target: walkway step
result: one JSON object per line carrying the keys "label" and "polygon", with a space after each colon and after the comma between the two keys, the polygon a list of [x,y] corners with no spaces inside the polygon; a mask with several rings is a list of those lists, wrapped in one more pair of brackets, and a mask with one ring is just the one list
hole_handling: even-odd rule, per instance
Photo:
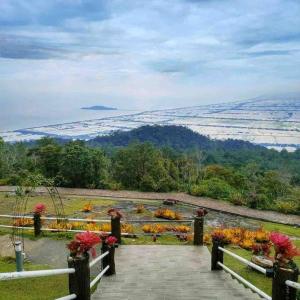
{"label": "walkway step", "polygon": [[121,246],[116,252],[116,264],[117,276],[104,277],[92,297],[93,300],[98,300],[102,299],[109,300],[116,299],[129,300],[190,300],[255,300],[261,298],[240,284],[223,271],[210,272],[210,254],[207,247],[181,246],[163,246],[159,245],[149,246],[143,245],[141,246]]}

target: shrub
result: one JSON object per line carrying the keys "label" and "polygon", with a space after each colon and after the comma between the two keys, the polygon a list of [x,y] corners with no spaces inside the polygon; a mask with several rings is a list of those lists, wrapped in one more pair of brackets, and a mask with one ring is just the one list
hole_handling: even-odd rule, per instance
{"label": "shrub", "polygon": [[236,190],[225,181],[221,179],[217,178],[210,178],[212,179],[202,180],[198,186],[193,186],[191,190],[191,194],[197,196],[205,196],[217,199],[221,199],[228,200],[232,194],[236,192]]}
{"label": "shrub", "polygon": [[158,190],[158,186],[156,182],[152,176],[148,175],[144,175],[141,180],[140,185],[140,190],[143,191],[147,192],[152,191],[156,191]]}
{"label": "shrub", "polygon": [[158,224],[145,224],[142,228],[143,232],[147,233],[151,233],[155,234],[164,232],[166,229],[164,225]]}
{"label": "shrub", "polygon": [[138,204],[136,207],[135,212],[136,210],[136,213],[140,214],[145,212],[145,208],[143,204]]}
{"label": "shrub", "polygon": [[271,201],[268,199],[267,195],[260,193],[258,194],[254,192],[248,194],[246,203],[248,207],[255,209],[258,208],[264,209],[267,208]]}
{"label": "shrub", "polygon": [[229,200],[232,204],[236,205],[240,205],[240,206],[245,204],[245,200],[242,194],[238,192],[235,192],[231,194]]}
{"label": "shrub", "polygon": [[22,177],[16,174],[12,175],[11,175],[7,182],[8,182],[9,185],[21,185],[22,181]]}
{"label": "shrub", "polygon": [[0,186],[3,186],[11,184],[10,183],[9,179],[7,178],[2,178],[4,179],[0,179]]}
{"label": "shrub", "polygon": [[169,209],[159,209],[155,211],[154,216],[158,218],[160,218],[172,220],[180,220],[182,219],[181,215],[177,212],[173,211]]}
{"label": "shrub", "polygon": [[288,213],[298,214],[300,213],[299,209],[299,205],[296,202],[292,201],[277,200],[275,203],[275,209],[283,213],[290,214]]}

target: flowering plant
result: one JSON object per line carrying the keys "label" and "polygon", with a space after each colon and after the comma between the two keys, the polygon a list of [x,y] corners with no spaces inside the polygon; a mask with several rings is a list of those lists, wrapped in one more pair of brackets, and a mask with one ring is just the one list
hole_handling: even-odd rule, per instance
{"label": "flowering plant", "polygon": [[211,234],[211,237],[213,241],[224,242],[226,241],[226,237],[222,230],[219,230],[218,229],[214,230]]}
{"label": "flowering plant", "polygon": [[118,209],[112,208],[110,209],[109,209],[107,213],[110,217],[114,219],[117,218],[122,218],[123,216],[123,215]]}
{"label": "flowering plant", "polygon": [[160,218],[172,220],[181,220],[182,218],[181,214],[175,211],[169,209],[165,209],[161,208],[163,209],[157,209],[154,214],[155,217]]}
{"label": "flowering plant", "polygon": [[117,242],[118,241],[116,237],[112,236],[110,236],[106,238],[105,241],[105,242],[108,246],[109,247],[114,247]]}
{"label": "flowering plant", "polygon": [[204,208],[198,208],[196,211],[197,218],[198,217],[205,217],[203,216],[207,215],[208,211]]}
{"label": "flowering plant", "polygon": [[34,209],[34,213],[37,214],[42,214],[46,211],[46,207],[43,203],[39,203],[35,205]]}
{"label": "flowering plant", "polygon": [[300,249],[297,248],[293,243],[288,236],[276,232],[272,232],[270,235],[270,241],[273,243],[275,251],[275,260],[282,264],[287,265],[290,263],[295,256],[300,256]]}
{"label": "flowering plant", "polygon": [[92,256],[95,257],[96,255],[95,245],[101,243],[101,238],[97,235],[88,231],[81,233],[75,235],[75,239],[68,244],[67,243],[67,247],[70,251],[72,256],[78,256],[89,251],[91,251]]}
{"label": "flowering plant", "polygon": [[90,200],[89,202],[84,205],[82,209],[83,212],[91,212],[93,209],[93,207]]}
{"label": "flowering plant", "polygon": [[257,243],[252,246],[252,252],[254,255],[258,255],[262,256],[269,257],[271,250],[271,244],[269,243]]}

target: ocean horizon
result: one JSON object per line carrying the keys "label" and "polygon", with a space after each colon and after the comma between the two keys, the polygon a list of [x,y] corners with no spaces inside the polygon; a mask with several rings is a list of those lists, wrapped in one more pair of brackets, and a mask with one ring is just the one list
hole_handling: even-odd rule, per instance
{"label": "ocean horizon", "polygon": [[58,109],[60,108],[49,110],[36,111],[31,115],[23,114],[19,111],[13,111],[4,113],[0,112],[0,132],[36,127],[67,123],[94,119],[98,119],[117,116],[131,114],[141,112],[136,110],[89,110],[79,108],[75,108],[71,107],[67,110],[64,106],[64,110]]}

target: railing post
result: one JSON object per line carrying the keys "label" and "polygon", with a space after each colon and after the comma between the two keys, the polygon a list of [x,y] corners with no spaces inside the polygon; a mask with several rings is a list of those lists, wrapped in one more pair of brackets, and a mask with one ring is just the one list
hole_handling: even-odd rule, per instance
{"label": "railing post", "polygon": [[39,236],[41,233],[41,217],[40,213],[34,213],[33,222],[34,220],[34,233],[35,237]]}
{"label": "railing post", "polygon": [[194,219],[194,245],[199,245],[203,246],[203,242],[204,228],[204,217],[197,217],[197,215]]}
{"label": "railing post", "polygon": [[272,285],[272,300],[296,300],[297,294],[297,290],[286,285],[285,282],[288,280],[292,281],[297,282],[298,280],[299,271],[298,268],[294,269],[287,269],[279,266],[278,262],[274,262],[274,275]]}
{"label": "railing post", "polygon": [[111,220],[111,235],[117,238],[117,243],[120,244],[121,244],[121,218],[119,217],[112,217]]}
{"label": "railing post", "polygon": [[102,254],[108,251],[109,251],[109,254],[102,259],[102,267],[103,269],[109,266],[109,268],[105,273],[104,275],[106,276],[110,276],[116,274],[115,267],[115,246],[113,246],[109,247],[104,241],[102,244],[102,249],[101,247]]}
{"label": "railing post", "polygon": [[217,240],[213,240],[213,243],[211,257],[211,270],[222,270],[222,268],[218,265],[218,261],[219,262],[223,263],[223,252],[217,248],[225,246],[223,244],[223,243]]}
{"label": "railing post", "polygon": [[90,276],[89,259],[89,255],[90,254],[86,253],[83,256],[79,257],[71,257],[71,255],[68,259],[68,266],[69,268],[73,268],[75,269],[75,273],[69,274],[69,293],[72,294],[76,294],[77,296],[76,300],[90,300],[91,298],[90,287]]}
{"label": "railing post", "polygon": [[23,259],[22,246],[22,242],[20,241],[16,241],[14,244],[15,248],[16,264],[16,271],[19,272],[23,271]]}

